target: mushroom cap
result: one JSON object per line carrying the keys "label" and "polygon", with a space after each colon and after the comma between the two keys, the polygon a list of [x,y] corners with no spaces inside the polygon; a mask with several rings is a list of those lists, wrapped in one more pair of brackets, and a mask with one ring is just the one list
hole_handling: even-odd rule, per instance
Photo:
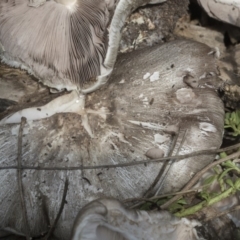
{"label": "mushroom cap", "polygon": [[239,15],[240,5],[238,1],[220,0],[221,1],[209,0],[198,0],[199,5],[204,9],[209,16],[218,20],[240,27],[239,19]]}
{"label": "mushroom cap", "polygon": [[168,239],[169,240],[195,240],[199,239],[195,230],[194,227],[201,225],[196,221],[191,221],[185,218],[181,219],[175,217],[166,211],[149,212],[129,209],[115,199],[106,199],[102,198],[94,201],[85,206],[79,213],[75,220],[75,221],[72,233],[72,240],[98,240],[102,239],[109,240],[115,239],[116,240],[133,240],[137,239],[162,240]]}
{"label": "mushroom cap", "polygon": [[[51,224],[54,220],[58,211],[62,197],[65,179],[69,178],[69,187],[65,205],[54,234],[62,239],[69,239],[72,224],[77,212],[90,201],[103,196],[113,197],[122,200],[127,198],[142,197],[148,190],[158,175],[163,163],[145,157],[150,148],[158,148],[164,152],[164,157],[168,154],[174,133],[178,138],[173,153],[181,155],[199,150],[220,148],[222,140],[224,117],[223,103],[212,88],[191,88],[184,82],[184,76],[189,73],[196,81],[200,81],[205,74],[217,72],[216,59],[210,54],[212,50],[206,45],[190,41],[176,41],[164,45],[146,49],[119,56],[114,72],[107,87],[86,96],[85,110],[88,114],[88,122],[94,134],[93,138],[83,129],[81,116],[68,113],[55,115],[50,118],[39,121],[28,122],[24,128],[22,154],[22,165],[30,167],[23,171],[23,184],[28,217],[30,220],[31,236],[37,236],[48,229],[48,224],[46,220],[46,211]],[[17,186],[15,169],[0,170],[1,185],[0,200],[1,217],[0,222],[0,228],[10,227],[15,229],[19,232],[24,232],[23,218],[20,209],[19,195]],[[209,155],[203,155],[182,160],[175,163],[165,178],[164,184],[157,183],[153,188],[151,193],[166,193],[178,191],[185,185],[194,174],[212,161],[213,157]],[[1,166],[16,166],[18,124],[0,126],[0,142]],[[125,164],[125,166],[111,166],[116,164]],[[142,160],[146,160],[145,164],[138,164]]]}
{"label": "mushroom cap", "polygon": [[[69,90],[80,89],[85,93],[91,92],[97,89],[107,81],[115,63],[121,36],[121,31],[126,19],[131,12],[138,7],[150,3],[160,3],[166,0],[157,0],[153,1],[147,0],[59,0],[52,1],[40,0],[36,0],[28,4],[27,0],[0,1],[0,57],[2,61],[11,66],[24,69],[35,76],[47,86],[60,90],[65,89]],[[108,42],[108,26],[110,31]],[[115,14],[116,5],[118,6]]]}

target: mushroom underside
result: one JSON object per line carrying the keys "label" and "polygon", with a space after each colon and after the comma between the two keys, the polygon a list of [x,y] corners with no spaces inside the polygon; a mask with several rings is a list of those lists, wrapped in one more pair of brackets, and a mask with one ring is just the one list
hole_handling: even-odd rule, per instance
{"label": "mushroom underside", "polygon": [[149,3],[153,4],[165,2],[165,0],[134,0],[130,1],[126,0],[80,0],[72,1],[18,0],[0,1],[0,57],[1,61],[13,67],[24,69],[34,76],[45,85],[56,90],[61,91],[65,89],[70,90],[78,89],[85,93],[92,92],[99,88],[107,82],[111,73],[116,60],[121,36],[121,31],[125,23],[126,18],[138,7]]}
{"label": "mushroom underside", "polygon": [[67,90],[80,89],[85,84],[93,84],[97,76],[100,75],[103,61],[105,57],[108,39],[107,34],[107,27],[109,26],[115,6],[114,4],[109,4],[104,0],[76,0],[72,8],[54,1],[48,1],[36,8],[28,6],[28,0],[11,0],[9,1],[1,1],[0,6],[0,57],[3,62],[11,66],[26,70],[45,85],[58,90],[67,89]]}

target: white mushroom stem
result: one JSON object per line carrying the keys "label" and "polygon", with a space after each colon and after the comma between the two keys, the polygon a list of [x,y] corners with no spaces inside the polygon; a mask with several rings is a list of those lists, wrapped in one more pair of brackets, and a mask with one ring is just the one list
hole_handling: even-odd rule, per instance
{"label": "white mushroom stem", "polygon": [[83,89],[82,92],[86,94],[95,91],[101,87],[102,85],[106,84],[112,72],[117,57],[119,45],[120,44],[122,28],[124,27],[125,22],[127,18],[134,10],[140,6],[148,4],[153,4],[165,2],[167,0],[130,0],[120,0],[117,6],[112,20],[111,23],[109,31],[109,44],[106,55],[105,60],[103,64],[104,67],[101,68],[101,72],[100,76],[97,77],[97,82],[92,86],[86,89]]}
{"label": "white mushroom stem", "polygon": [[[6,117],[0,121],[0,125],[15,123],[19,123],[21,122],[21,118],[24,117],[28,119],[26,120],[37,120],[47,118],[52,116],[57,113],[69,113],[73,112],[78,114],[82,116],[82,125],[91,137],[93,137],[93,134],[90,126],[88,122],[88,118],[87,116],[88,110],[85,109],[85,95],[79,95],[76,90],[71,92],[71,93],[61,96],[55,99],[43,106],[39,107],[34,107],[21,110],[13,114]],[[88,111],[91,113],[98,114],[102,117],[102,112],[99,113],[91,110]]]}

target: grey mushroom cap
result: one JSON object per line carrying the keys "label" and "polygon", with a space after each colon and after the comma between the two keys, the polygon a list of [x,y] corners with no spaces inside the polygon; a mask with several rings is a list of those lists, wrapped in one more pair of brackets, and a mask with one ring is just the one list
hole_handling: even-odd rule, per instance
{"label": "grey mushroom cap", "polygon": [[[57,114],[49,118],[38,121],[28,121],[23,130],[22,164],[29,168],[23,170],[23,185],[30,223],[31,236],[37,236],[48,229],[48,224],[46,220],[46,211],[51,224],[54,220],[61,204],[65,178],[69,179],[69,186],[63,212],[56,227],[54,234],[64,240],[70,238],[70,228],[79,210],[92,200],[103,196],[112,197],[122,200],[129,198],[142,197],[153,184],[164,164],[153,160],[160,155],[151,155],[152,159],[146,158],[146,153],[153,148],[158,149],[166,156],[169,151],[174,135],[178,137],[173,153],[181,155],[200,150],[215,149],[220,147],[222,140],[224,117],[224,108],[222,102],[213,88],[205,88],[201,83],[199,88],[193,88],[184,82],[184,76],[189,75],[198,82],[210,72],[217,74],[217,66],[215,57],[211,53],[212,49],[203,44],[191,41],[175,41],[170,43],[126,54],[119,56],[116,66],[116,71],[113,72],[110,83],[107,87],[86,96],[84,112],[88,117],[88,125],[92,130],[92,137],[86,130],[86,119],[71,113]],[[17,182],[12,180],[16,178],[16,169],[2,169],[0,173],[1,182],[0,203],[0,210],[3,217],[0,220],[0,227],[4,229],[9,227],[24,234],[23,216],[20,207],[18,187]],[[151,194],[158,194],[179,191],[189,180],[193,175],[213,160],[213,156],[205,155],[188,158],[174,163],[162,183],[160,178],[152,189]],[[1,167],[15,166],[18,149],[18,124],[0,125],[0,141]],[[32,89],[27,89],[24,95],[29,95]],[[145,165],[138,162],[145,159]],[[40,107],[37,112],[42,112]]]}

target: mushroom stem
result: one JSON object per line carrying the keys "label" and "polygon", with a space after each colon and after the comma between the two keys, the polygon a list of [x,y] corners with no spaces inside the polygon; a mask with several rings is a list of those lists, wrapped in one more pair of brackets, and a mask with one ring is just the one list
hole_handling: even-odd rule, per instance
{"label": "mushroom stem", "polygon": [[148,3],[153,4],[165,2],[167,0],[131,0],[133,1],[125,0],[120,0],[117,6],[112,20],[110,25],[109,34],[109,40],[108,44],[109,44],[106,55],[103,65],[104,67],[101,68],[101,72],[99,76],[97,78],[97,82],[92,86],[86,89],[82,89],[82,93],[90,93],[100,88],[101,86],[106,84],[112,72],[117,57],[119,45],[121,39],[122,29],[128,16],[137,8],[140,6],[148,4]]}
{"label": "mushroom stem", "polygon": [[6,117],[0,121],[0,125],[15,123],[19,123],[21,122],[21,118],[24,117],[29,121],[30,120],[38,120],[50,117],[57,113],[69,113],[73,112],[78,114],[82,116],[82,124],[85,129],[91,137],[93,137],[93,133],[92,133],[90,125],[88,123],[87,111],[85,109],[85,95],[80,94],[76,91],[72,91],[71,93],[61,96],[53,100],[45,105],[38,107],[26,108]]}

